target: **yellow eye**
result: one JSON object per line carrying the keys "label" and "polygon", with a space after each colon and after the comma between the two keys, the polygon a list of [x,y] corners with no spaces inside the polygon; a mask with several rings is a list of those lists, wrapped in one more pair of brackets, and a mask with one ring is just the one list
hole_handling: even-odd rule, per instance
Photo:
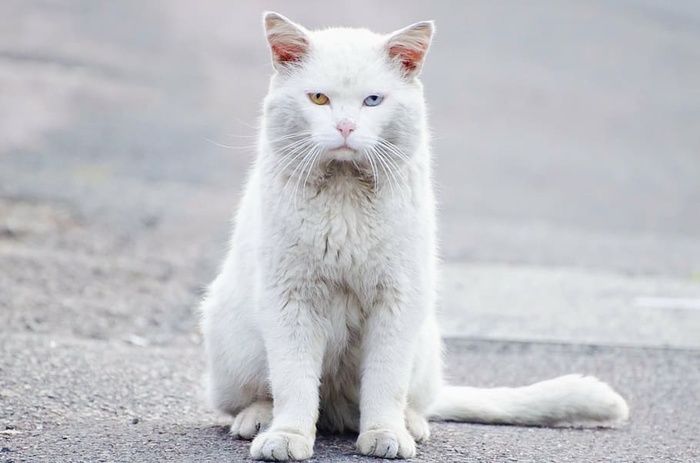
{"label": "yellow eye", "polygon": [[321,93],[309,93],[308,95],[310,99],[314,104],[319,105],[325,105],[329,103],[329,99],[325,94]]}

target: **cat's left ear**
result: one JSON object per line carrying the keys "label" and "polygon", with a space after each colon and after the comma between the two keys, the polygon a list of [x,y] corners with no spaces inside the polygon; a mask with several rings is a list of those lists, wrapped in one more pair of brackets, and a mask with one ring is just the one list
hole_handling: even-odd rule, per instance
{"label": "cat's left ear", "polygon": [[309,39],[307,31],[302,27],[296,24],[280,14],[272,12],[266,12],[263,17],[266,36],[272,53],[273,66],[279,71],[284,71],[289,69],[301,61],[309,51]]}
{"label": "cat's left ear", "polygon": [[432,39],[435,29],[433,21],[422,21],[390,34],[389,38],[386,44],[386,48],[390,58],[399,65],[404,77],[410,79],[418,75],[421,69]]}

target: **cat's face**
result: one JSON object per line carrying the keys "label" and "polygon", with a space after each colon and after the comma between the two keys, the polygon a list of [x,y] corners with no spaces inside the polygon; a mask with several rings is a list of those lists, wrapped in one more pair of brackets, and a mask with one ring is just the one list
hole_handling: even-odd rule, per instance
{"label": "cat's face", "polygon": [[277,152],[287,156],[310,150],[316,158],[366,162],[372,157],[377,162],[399,162],[411,155],[424,132],[424,105],[422,87],[417,78],[433,32],[432,23],[420,23],[386,36],[359,29],[333,29],[311,32],[274,13],[268,13],[265,18],[266,30],[276,70],[265,105],[266,128],[268,140]]}

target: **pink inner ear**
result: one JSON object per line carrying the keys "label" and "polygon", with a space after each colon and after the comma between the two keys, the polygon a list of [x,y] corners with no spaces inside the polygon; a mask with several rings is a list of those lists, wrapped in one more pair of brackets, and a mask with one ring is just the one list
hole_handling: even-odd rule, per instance
{"label": "pink inner ear", "polygon": [[389,55],[393,58],[398,59],[401,63],[403,68],[409,73],[414,72],[419,66],[424,54],[422,51],[398,45],[394,45],[389,48]]}
{"label": "pink inner ear", "polygon": [[280,42],[271,44],[272,51],[278,62],[296,62],[300,60],[305,52],[306,48],[305,40],[303,45],[298,43],[288,42]]}

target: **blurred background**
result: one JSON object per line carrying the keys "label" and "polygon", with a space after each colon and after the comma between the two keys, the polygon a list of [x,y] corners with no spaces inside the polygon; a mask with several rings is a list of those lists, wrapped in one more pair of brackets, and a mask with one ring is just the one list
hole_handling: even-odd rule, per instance
{"label": "blurred background", "polygon": [[[152,341],[194,328],[193,308],[201,289],[213,276],[225,246],[228,223],[254,153],[255,127],[271,68],[261,26],[261,11],[275,9],[310,28],[332,25],[363,26],[386,33],[421,19],[435,19],[438,31],[423,75],[431,116],[445,273],[443,309],[449,319],[448,334],[492,337],[700,344],[700,328],[692,310],[667,298],[696,298],[700,267],[700,8],[695,1],[614,0],[558,1],[371,2],[231,1],[41,1],[5,0],[0,7],[0,298],[9,326],[28,330],[57,329],[99,337],[134,336]],[[697,300],[681,303],[697,309]]]}
{"label": "blurred background", "polygon": [[[678,335],[676,325],[660,334],[656,328],[673,318],[678,326],[690,324],[688,310],[638,307],[638,298],[697,297],[700,264],[700,7],[697,2],[649,0],[498,2],[348,2],[336,4],[293,1],[242,2],[211,0],[203,4],[180,0],[142,2],[5,0],[0,7],[0,257],[2,261],[0,302],[10,325],[20,329],[63,326],[72,332],[107,337],[124,334],[135,315],[137,336],[153,337],[152,322],[188,331],[194,326],[192,310],[202,286],[212,278],[224,249],[228,224],[251,160],[258,114],[271,69],[261,26],[261,11],[272,8],[313,29],[330,25],[365,26],[385,33],[422,19],[435,19],[438,31],[423,76],[431,115],[445,272],[445,312],[450,319],[468,313],[466,321],[445,328],[456,334],[534,338],[700,344],[700,336]],[[643,330],[619,335],[631,316]],[[115,265],[95,276],[93,265]],[[138,277],[144,272],[155,280],[151,286]],[[147,285],[135,296],[130,284]],[[107,315],[98,309],[111,299]]]}
{"label": "blurred background", "polygon": [[[0,434],[3,453],[24,452],[34,461],[52,461],[64,450],[107,460],[162,461],[178,454],[180,461],[206,461],[213,448],[243,458],[247,450],[214,428],[197,392],[202,369],[196,305],[225,252],[229,223],[251,162],[260,105],[272,70],[261,25],[262,10],[275,10],[312,29],[339,24],[389,32],[419,20],[435,19],[438,30],[422,76],[431,115],[443,263],[441,312],[453,378],[472,384],[519,384],[573,371],[597,373],[620,388],[633,407],[633,422],[622,434],[551,433],[510,428],[439,428],[458,449],[473,445],[485,461],[513,461],[505,449],[514,449],[518,461],[594,461],[594,454],[617,461],[694,461],[698,455],[697,413],[691,413],[700,382],[700,4],[693,0],[374,1],[356,0],[350,2],[190,0],[3,0],[0,4]],[[442,462],[449,446],[439,438],[430,451]],[[330,456],[340,446],[350,455],[352,441],[330,441]],[[671,460],[685,448],[688,460]]]}

